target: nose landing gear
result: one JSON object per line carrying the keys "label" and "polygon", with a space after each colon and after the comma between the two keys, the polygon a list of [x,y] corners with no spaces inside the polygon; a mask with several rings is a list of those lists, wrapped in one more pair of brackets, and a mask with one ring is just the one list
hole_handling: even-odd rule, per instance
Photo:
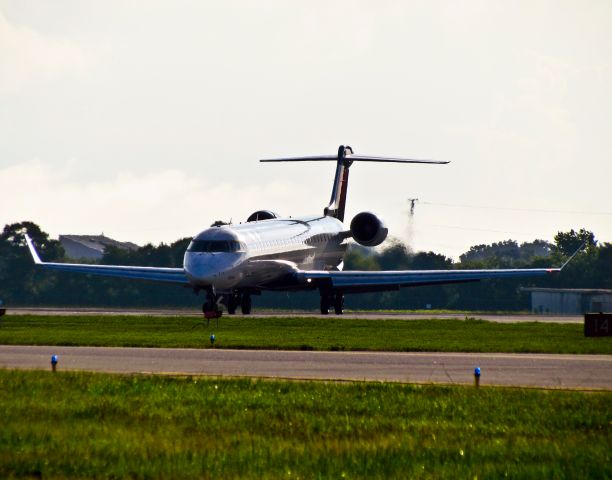
{"label": "nose landing gear", "polygon": [[202,307],[202,312],[207,320],[220,318],[222,315],[221,303],[227,308],[228,314],[232,315],[236,313],[238,307],[239,305],[243,315],[249,315],[252,310],[252,302],[250,293],[236,292],[230,293],[226,295],[217,295],[212,289],[207,291],[206,300]]}
{"label": "nose landing gear", "polygon": [[206,300],[204,303],[202,309],[204,316],[209,322],[211,318],[217,319],[222,316],[222,311],[219,305],[219,299],[213,290],[208,290]]}

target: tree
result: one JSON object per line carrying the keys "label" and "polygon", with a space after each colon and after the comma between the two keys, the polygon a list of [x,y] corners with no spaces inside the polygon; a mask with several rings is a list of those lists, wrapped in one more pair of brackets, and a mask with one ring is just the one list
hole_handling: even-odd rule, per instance
{"label": "tree", "polygon": [[535,257],[546,257],[550,256],[552,249],[552,245],[548,241],[544,240],[537,239],[532,242],[525,242],[520,245],[520,255],[521,259],[525,260],[529,260]]}
{"label": "tree", "polygon": [[612,289],[612,243],[605,243],[599,246],[597,253],[597,261],[594,274],[595,278],[595,283],[601,288],[605,288]]}
{"label": "tree", "polygon": [[419,252],[412,257],[411,265],[410,269],[421,270],[443,270],[452,268],[453,263],[452,259],[440,254],[439,255],[431,251],[429,252]]}
{"label": "tree", "polygon": [[64,259],[64,251],[59,241],[49,239],[49,235],[33,222],[25,221],[17,223],[6,225],[0,235],[0,297],[10,304],[19,303],[36,303],[54,284],[54,277],[50,275],[39,277],[35,276],[34,265],[27,248],[24,235],[27,232],[38,247],[41,258],[51,262]]}
{"label": "tree", "polygon": [[408,247],[398,239],[394,239],[376,256],[381,270],[400,270],[409,269],[411,264],[411,254]]}
{"label": "tree", "polygon": [[25,252],[26,244],[24,234],[27,232],[37,246],[39,253],[49,261],[61,260],[65,255],[64,250],[59,241],[50,239],[48,234],[40,229],[38,225],[29,221],[26,221],[7,225],[6,224],[0,236],[0,243],[5,247],[16,249],[22,248]]}
{"label": "tree", "polygon": [[479,261],[494,257],[500,259],[511,260],[518,260],[520,257],[520,248],[517,242],[510,239],[488,245],[482,244],[471,247],[469,251],[461,255],[460,258],[461,262],[470,261]]}
{"label": "tree", "polygon": [[587,230],[582,228],[577,232],[572,229],[568,232],[563,232],[559,231],[554,237],[555,243],[554,250],[564,255],[568,256],[576,252],[581,245],[585,243],[585,248],[587,252],[594,250],[597,244],[593,232]]}

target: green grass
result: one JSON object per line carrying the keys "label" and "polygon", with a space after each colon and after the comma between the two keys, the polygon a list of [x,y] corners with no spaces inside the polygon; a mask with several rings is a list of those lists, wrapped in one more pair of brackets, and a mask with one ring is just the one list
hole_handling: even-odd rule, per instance
{"label": "green grass", "polygon": [[0,322],[0,344],[121,346],[206,348],[210,346],[209,337],[213,331],[216,335],[218,348],[345,350],[502,352],[581,353],[612,354],[612,338],[585,338],[581,324],[525,323],[505,324],[474,320],[365,320],[333,317],[323,318],[252,317],[248,318],[223,317],[217,327],[213,320],[208,328],[201,320],[185,317],[111,316],[5,316]]}
{"label": "green grass", "polygon": [[606,393],[405,385],[377,383],[331,383],[114,375],[88,373],[0,371],[0,478],[68,478],[502,478],[611,478],[612,472],[610,449],[612,442],[612,394]]}
{"label": "green grass", "polygon": [[354,313],[368,313],[403,314],[428,315],[464,315],[470,317],[481,315],[510,315],[514,316],[537,315],[528,310],[463,310],[441,309],[391,309],[387,310],[383,309],[375,309],[369,310],[365,309],[355,310],[345,309],[344,312],[349,314]]}

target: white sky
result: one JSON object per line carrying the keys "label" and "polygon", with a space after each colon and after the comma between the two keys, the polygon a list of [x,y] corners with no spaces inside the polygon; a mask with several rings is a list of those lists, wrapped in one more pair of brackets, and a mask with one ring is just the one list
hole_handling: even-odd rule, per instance
{"label": "white sky", "polygon": [[[258,164],[261,157],[335,153],[339,144],[351,144],[356,153],[451,160],[447,166],[357,164],[352,168],[346,219],[363,210],[375,211],[387,221],[392,235],[410,240],[413,247],[457,257],[472,245],[513,238],[519,241],[551,239],[558,230],[586,227],[601,241],[612,241],[612,3],[608,1],[331,1],[170,1],[0,0],[0,224],[32,219],[49,233],[98,233],[139,243],[169,241],[197,233],[216,219],[243,221],[255,209],[268,208],[287,215],[319,213],[330,199],[333,164]],[[419,198],[411,231],[407,224],[408,198]]]}

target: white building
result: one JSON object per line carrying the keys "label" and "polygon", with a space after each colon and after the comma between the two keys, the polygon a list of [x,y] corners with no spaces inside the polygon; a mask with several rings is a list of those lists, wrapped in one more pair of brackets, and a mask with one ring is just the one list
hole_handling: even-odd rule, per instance
{"label": "white building", "polygon": [[581,314],[589,312],[612,312],[612,290],[602,289],[564,289],[542,288],[523,288],[522,291],[526,291],[531,293],[531,309],[533,313],[542,314]]}
{"label": "white building", "polygon": [[72,259],[77,259],[96,260],[101,259],[107,246],[111,246],[132,251],[140,247],[132,242],[122,242],[100,235],[60,235],[59,240],[66,253],[66,256]]}

